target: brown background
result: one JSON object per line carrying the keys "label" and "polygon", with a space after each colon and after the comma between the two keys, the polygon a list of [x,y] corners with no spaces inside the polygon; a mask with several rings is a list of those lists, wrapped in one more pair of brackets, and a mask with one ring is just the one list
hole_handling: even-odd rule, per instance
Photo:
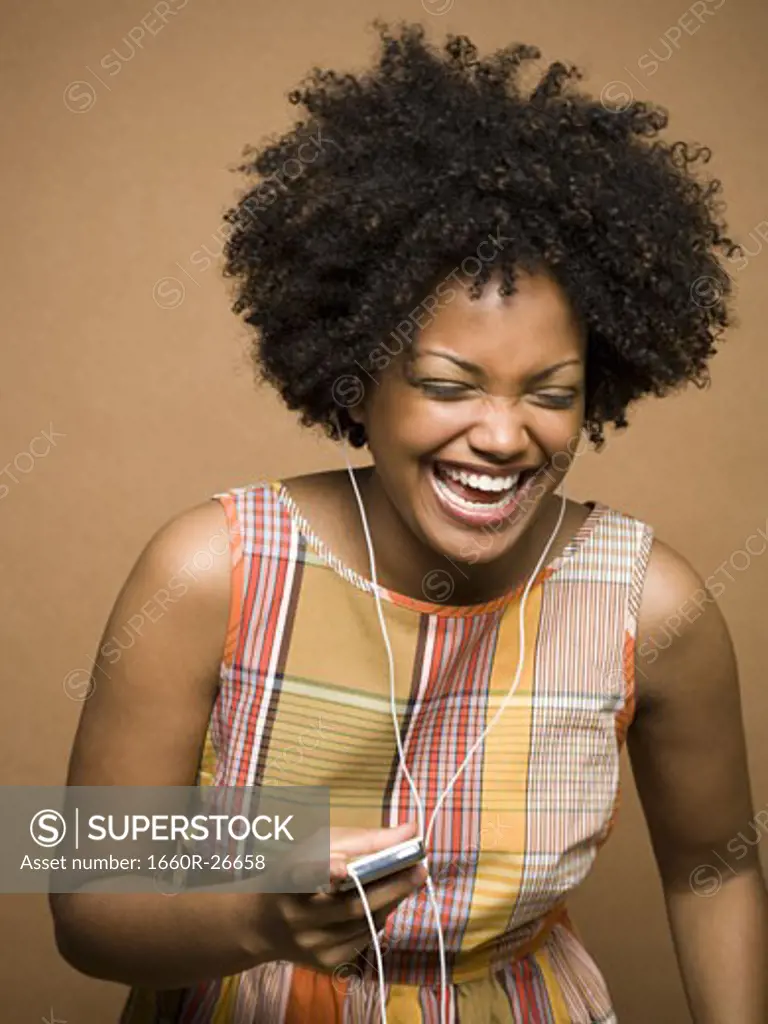
{"label": "brown background", "polygon": [[[627,434],[610,439],[605,453],[579,458],[568,482],[571,497],[600,499],[649,522],[705,575],[714,573],[727,588],[720,599],[738,650],[756,811],[768,805],[764,639],[768,557],[762,556],[768,495],[763,446],[768,432],[765,275],[768,270],[768,147],[765,117],[767,9],[761,0],[713,0],[688,9],[674,0],[564,2],[560,0],[378,0],[302,0],[272,5],[242,0],[190,0],[164,23],[139,0],[7,3],[2,34],[2,343],[0,461],[2,552],[4,702],[1,781],[6,784],[61,784],[80,706],[63,688],[70,672],[89,666],[112,602],[145,541],[167,518],[218,490],[252,481],[343,465],[340,450],[299,425],[270,392],[253,388],[245,330],[229,311],[226,287],[215,267],[202,271],[192,255],[205,245],[218,257],[223,239],[219,217],[240,182],[230,171],[243,145],[285,128],[295,113],[283,96],[313,64],[360,70],[374,56],[376,36],[366,25],[375,15],[423,21],[436,41],[448,31],[467,31],[483,52],[514,40],[538,44],[547,59],[573,60],[585,70],[585,86],[614,100],[627,90],[670,108],[673,136],[708,143],[716,154],[708,170],[724,179],[731,230],[751,252],[745,267],[735,271],[739,321],[713,365],[713,387],[641,405]],[[625,760],[625,800],[615,834],[573,902],[575,916],[610,984],[622,1024],[683,1022],[687,1017],[647,835]],[[1,1021],[35,1023],[51,1013],[70,1024],[114,1022],[124,989],[80,976],[57,958],[44,896],[2,896]],[[39,440],[53,429],[55,444]]]}

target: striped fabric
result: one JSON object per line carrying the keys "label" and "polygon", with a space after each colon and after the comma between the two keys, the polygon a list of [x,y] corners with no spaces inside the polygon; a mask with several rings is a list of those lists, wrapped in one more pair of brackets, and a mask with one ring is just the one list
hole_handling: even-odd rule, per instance
{"label": "striped fabric", "polygon": [[[563,552],[542,570],[525,603],[525,660],[517,692],[438,810],[428,849],[447,955],[450,1024],[608,1024],[616,1019],[607,985],[569,917],[564,899],[588,874],[613,825],[620,801],[619,756],[634,709],[634,652],[640,595],[652,543],[652,527],[598,502],[588,502],[590,514]],[[263,481],[213,496],[227,509],[232,553],[232,607],[217,701],[212,712],[198,776],[200,786],[321,785],[331,789],[331,825],[381,827],[417,817],[410,789],[399,765],[390,711],[388,662],[370,582],[343,565],[312,530],[281,481]],[[509,690],[518,664],[520,588],[482,605],[450,606],[379,589],[395,666],[396,706],[406,760],[429,821],[443,789]],[[131,991],[120,1024],[378,1024],[380,1017],[376,962],[371,946],[333,976],[277,960],[234,976],[172,992]],[[383,955],[389,1024],[440,1024],[439,948],[425,888],[402,902],[386,923]]]}

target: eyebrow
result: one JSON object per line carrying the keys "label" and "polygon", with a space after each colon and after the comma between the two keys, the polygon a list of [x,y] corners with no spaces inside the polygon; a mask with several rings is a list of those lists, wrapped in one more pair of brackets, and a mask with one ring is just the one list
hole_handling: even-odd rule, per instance
{"label": "eyebrow", "polygon": [[[485,372],[481,366],[444,351],[433,349],[422,349],[420,354],[431,354],[449,360],[468,372],[483,375]],[[573,358],[575,359],[566,360],[540,371],[529,378],[530,382],[537,382],[546,378],[552,375],[558,370],[569,365],[581,365],[581,359]]]}

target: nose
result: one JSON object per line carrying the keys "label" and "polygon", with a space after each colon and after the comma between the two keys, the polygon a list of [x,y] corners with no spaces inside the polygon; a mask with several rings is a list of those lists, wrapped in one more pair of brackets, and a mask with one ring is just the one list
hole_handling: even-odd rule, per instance
{"label": "nose", "polygon": [[482,412],[469,431],[468,441],[474,451],[488,460],[503,464],[518,460],[529,452],[531,445],[531,439],[524,404],[513,398],[485,395]]}

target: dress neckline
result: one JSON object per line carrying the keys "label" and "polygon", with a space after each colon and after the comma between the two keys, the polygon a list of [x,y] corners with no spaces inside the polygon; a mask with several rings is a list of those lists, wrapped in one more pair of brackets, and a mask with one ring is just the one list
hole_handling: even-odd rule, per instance
{"label": "dress neckline", "polygon": [[[456,605],[417,599],[374,583],[346,565],[325,543],[314,530],[304,516],[281,479],[268,481],[268,485],[279,502],[285,508],[298,532],[323,563],[360,590],[372,594],[377,590],[381,599],[393,604],[424,614],[454,617],[465,617],[492,612],[512,601],[524,591],[527,581],[488,601],[481,603]],[[593,533],[598,523],[608,511],[608,506],[599,501],[591,500],[583,503],[591,510],[579,528],[560,553],[539,571],[531,590],[559,571],[576,553]]]}

